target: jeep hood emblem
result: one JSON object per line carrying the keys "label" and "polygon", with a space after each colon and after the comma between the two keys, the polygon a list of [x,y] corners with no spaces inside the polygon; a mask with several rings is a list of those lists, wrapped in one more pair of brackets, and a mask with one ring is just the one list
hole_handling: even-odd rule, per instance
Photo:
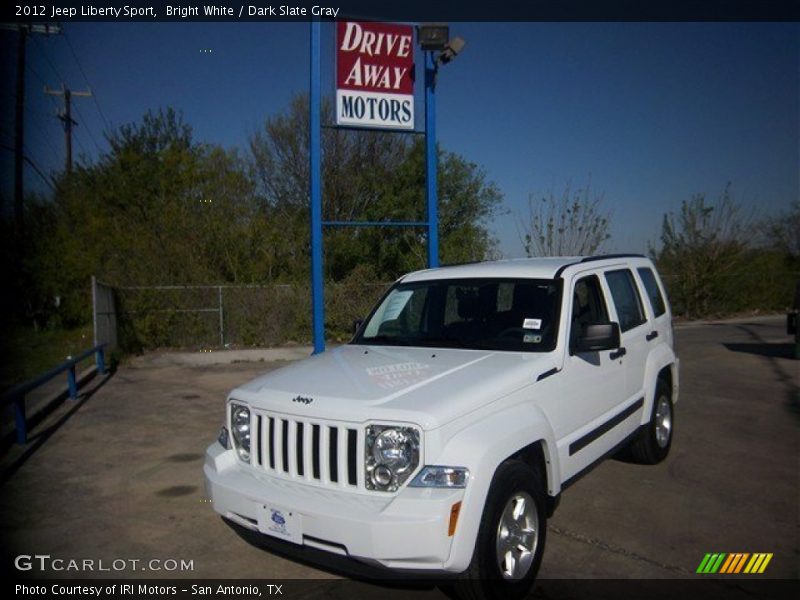
{"label": "jeep hood emblem", "polygon": [[313,398],[301,396],[299,395],[292,399],[292,402],[301,403],[308,405],[312,402],[313,402]]}

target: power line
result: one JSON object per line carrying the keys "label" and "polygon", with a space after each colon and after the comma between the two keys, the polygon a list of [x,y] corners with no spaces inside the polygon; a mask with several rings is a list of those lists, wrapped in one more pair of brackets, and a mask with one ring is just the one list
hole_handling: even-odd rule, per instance
{"label": "power line", "polygon": [[[60,113],[58,118],[63,122],[64,126],[66,153],[66,171],[68,175],[72,170],[72,151],[73,127],[78,124],[72,117],[72,97],[88,97],[92,95],[91,90],[83,91],[73,91],[62,82],[62,90],[53,90],[46,87],[44,93],[49,95],[62,96],[64,99],[64,110]],[[79,146],[84,153],[88,155],[79,138],[76,138]]]}
{"label": "power line", "polygon": [[40,34],[61,33],[62,29],[59,25],[41,24],[2,24],[0,27],[17,31],[17,54],[15,108],[15,134],[14,153],[15,157],[14,172],[14,208],[15,228],[17,235],[24,236],[24,176],[23,172],[24,154],[24,131],[26,52],[28,36],[34,34]]}
{"label": "power line", "polygon": [[[39,73],[32,65],[29,60],[26,64],[26,67],[43,86],[47,84],[44,79]],[[52,101],[55,102],[55,100],[51,98]]]}
{"label": "power line", "polygon": [[[88,134],[95,147],[96,147],[99,153],[102,151],[86,121],[80,111],[76,104],[74,107],[85,126]],[[47,85],[43,78],[33,66],[28,62],[26,66],[28,69],[43,86],[46,89]],[[53,105],[56,110],[56,114],[58,117],[59,111],[58,104],[52,94],[46,94],[46,96]],[[46,140],[55,154],[58,155],[54,147],[47,136]],[[88,154],[80,141],[75,137],[81,149],[85,154]],[[41,114],[45,114],[38,111],[33,111],[29,108],[29,112],[35,112]],[[56,73],[57,71],[50,61],[51,66]]]}
{"label": "power line", "polygon": [[77,144],[79,150],[82,155],[86,156],[90,155],[89,154],[86,148],[82,142],[80,136],[75,136],[74,138]]}
{"label": "power line", "polygon": [[46,47],[44,44],[44,42],[37,38],[37,45],[41,46],[42,55],[49,66],[58,79],[62,81],[64,80],[60,72],[50,58]]}
{"label": "power line", "polygon": [[[35,70],[29,62],[26,65],[26,67],[36,78],[41,84],[45,89],[47,86],[47,84],[43,77]],[[58,114],[59,107],[57,102],[53,96],[47,95],[46,97],[48,98],[56,111],[56,114]],[[29,112],[41,112],[30,109],[29,108]],[[51,116],[49,112],[47,116]]]}
{"label": "power line", "polygon": [[45,176],[38,166],[26,155],[24,158],[25,161],[39,176],[48,186],[53,192],[57,191],[55,187],[49,178]]}
{"label": "power line", "polygon": [[[26,154],[23,158],[24,162],[28,164],[51,189],[53,192],[57,191],[55,187],[51,181],[42,171],[34,161],[29,157]],[[14,147],[6,144],[0,144],[0,148],[13,152],[15,151]]]}
{"label": "power line", "polygon": [[99,153],[103,153],[101,149],[88,125],[88,121],[84,118],[77,104],[74,107],[79,118],[84,125],[84,129],[85,129],[90,139],[93,143]]}
{"label": "power line", "polygon": [[[80,71],[83,76],[88,88],[91,89],[91,85],[74,48],[66,31],[64,31],[64,37],[76,62]],[[99,114],[105,126],[107,132],[111,132],[111,128],[99,103],[97,96],[93,94],[92,97],[93,99]]]}
{"label": "power line", "polygon": [[35,120],[34,122],[39,130],[39,131],[52,153],[54,158],[58,161],[61,161],[62,159],[60,154],[51,140],[41,121]]}

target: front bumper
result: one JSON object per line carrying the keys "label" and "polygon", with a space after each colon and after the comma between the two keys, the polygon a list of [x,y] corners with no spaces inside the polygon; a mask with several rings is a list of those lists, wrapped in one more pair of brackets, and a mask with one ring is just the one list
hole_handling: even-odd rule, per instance
{"label": "front bumper", "polygon": [[302,479],[288,480],[273,477],[241,464],[232,450],[226,450],[216,442],[207,449],[204,469],[206,490],[216,512],[239,526],[271,537],[270,508],[290,512],[293,537],[297,544],[352,558],[369,564],[402,571],[444,571],[451,549],[453,537],[447,535],[452,505],[463,499],[464,490],[405,488],[395,495],[380,495],[357,493],[304,483]]}

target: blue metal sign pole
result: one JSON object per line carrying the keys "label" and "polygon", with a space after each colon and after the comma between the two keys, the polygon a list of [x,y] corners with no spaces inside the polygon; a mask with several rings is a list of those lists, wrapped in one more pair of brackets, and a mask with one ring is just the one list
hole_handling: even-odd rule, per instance
{"label": "blue metal sign pole", "polygon": [[320,54],[321,22],[317,20],[311,20],[310,65],[309,126],[310,170],[311,250],[312,296],[312,322],[314,354],[320,353],[325,350],[324,308],[322,233],[321,163],[321,77]]}
{"label": "blue metal sign pole", "polygon": [[435,88],[437,68],[432,52],[428,51],[425,55],[425,134],[426,156],[426,194],[428,238],[427,255],[429,268],[439,267],[438,213],[436,126]]}

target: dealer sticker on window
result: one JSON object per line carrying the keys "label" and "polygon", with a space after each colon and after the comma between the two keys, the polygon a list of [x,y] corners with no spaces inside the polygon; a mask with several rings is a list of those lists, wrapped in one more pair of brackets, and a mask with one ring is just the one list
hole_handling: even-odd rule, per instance
{"label": "dealer sticker on window", "polygon": [[259,517],[258,522],[259,530],[263,533],[298,544],[302,544],[302,522],[301,517],[298,513],[281,508],[269,506],[264,506]]}
{"label": "dealer sticker on window", "polygon": [[542,325],[541,319],[531,318],[525,318],[522,327],[525,329],[532,329],[536,330],[541,329],[541,323]]}

